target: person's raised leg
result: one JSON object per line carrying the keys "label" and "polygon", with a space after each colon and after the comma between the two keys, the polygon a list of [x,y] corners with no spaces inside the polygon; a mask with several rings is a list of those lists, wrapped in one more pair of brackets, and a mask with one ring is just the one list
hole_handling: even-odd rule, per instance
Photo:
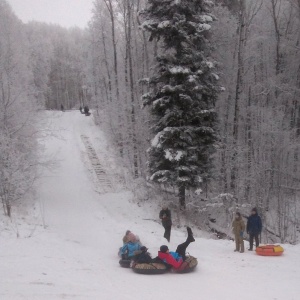
{"label": "person's raised leg", "polygon": [[190,227],[187,227],[188,236],[186,241],[178,246],[176,250],[176,251],[185,261],[186,255],[186,250],[190,243],[195,241],[192,231]]}

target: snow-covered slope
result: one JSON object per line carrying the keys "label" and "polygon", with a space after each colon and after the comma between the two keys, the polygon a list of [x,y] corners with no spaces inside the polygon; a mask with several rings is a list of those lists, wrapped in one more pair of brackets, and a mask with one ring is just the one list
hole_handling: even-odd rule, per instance
{"label": "snow-covered slope", "polygon": [[[117,253],[122,237],[126,230],[130,229],[139,235],[143,243],[148,246],[154,256],[160,245],[165,243],[162,227],[156,222],[147,219],[154,219],[158,216],[151,215],[151,205],[140,207],[132,202],[132,193],[123,189],[116,178],[119,171],[104,135],[94,124],[92,117],[85,117],[78,112],[46,113],[53,119],[52,124],[56,129],[60,128],[61,139],[49,136],[45,141],[45,155],[56,153],[60,162],[54,173],[50,172],[40,179],[37,195],[37,202],[35,218],[26,217],[23,221],[19,221],[20,238],[16,239],[14,235],[4,228],[0,233],[0,300],[43,300],[68,299],[119,300],[134,299],[153,300],[169,299],[176,300],[186,299],[225,300],[251,299],[282,300],[300,300],[300,247],[285,245],[285,254],[281,257],[260,257],[248,252],[243,254],[233,252],[234,244],[229,241],[219,241],[199,238],[189,247],[189,252],[198,257],[199,265],[196,272],[184,275],[168,274],[157,276],[143,276],[119,267]],[[103,188],[101,180],[91,170],[93,166],[87,153],[89,149],[84,143],[82,136],[88,139],[95,150],[102,168],[111,183],[111,187]],[[175,249],[176,245],[184,240],[185,232],[173,230],[170,247]],[[45,230],[40,226],[33,225],[39,219],[40,225],[43,218],[47,226]]]}

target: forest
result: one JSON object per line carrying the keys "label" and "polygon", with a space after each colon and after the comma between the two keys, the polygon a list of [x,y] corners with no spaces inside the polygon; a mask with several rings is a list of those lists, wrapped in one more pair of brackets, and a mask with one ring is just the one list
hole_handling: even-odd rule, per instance
{"label": "forest", "polygon": [[[87,104],[93,112],[93,116],[109,137],[122,165],[128,170],[122,180],[135,191],[139,201],[163,201],[203,229],[226,234],[223,228],[237,208],[246,216],[252,207],[257,207],[265,224],[263,234],[267,240],[294,243],[299,242],[300,222],[300,143],[300,0],[198,0],[195,7],[183,8],[187,1],[171,0],[159,11],[156,0],[95,0],[92,19],[85,30],[77,28],[66,29],[59,26],[36,22],[22,23],[5,0],[0,0],[0,195],[5,215],[10,216],[14,206],[32,189],[41,169],[48,166],[47,162],[39,160],[40,147],[38,141],[45,132],[37,132],[35,125],[39,121],[39,110],[75,109]],[[168,18],[173,8],[178,10],[178,19],[171,24]],[[184,24],[180,32],[182,40],[191,42],[178,43],[179,27]],[[185,10],[190,12],[184,20],[180,18]],[[196,87],[202,91],[192,94]]]}

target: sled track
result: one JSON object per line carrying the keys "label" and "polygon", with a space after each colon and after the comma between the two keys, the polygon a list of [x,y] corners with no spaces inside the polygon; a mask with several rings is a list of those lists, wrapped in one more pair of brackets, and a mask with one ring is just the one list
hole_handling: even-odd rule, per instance
{"label": "sled track", "polygon": [[112,184],[107,174],[101,164],[97,154],[95,150],[88,137],[84,135],[81,135],[81,138],[86,148],[87,152],[87,154],[94,170],[98,180],[104,192],[108,192],[112,191]]}

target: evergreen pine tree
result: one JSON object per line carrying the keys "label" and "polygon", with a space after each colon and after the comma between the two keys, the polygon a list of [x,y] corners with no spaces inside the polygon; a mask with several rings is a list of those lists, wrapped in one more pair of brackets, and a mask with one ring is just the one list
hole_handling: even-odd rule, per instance
{"label": "evergreen pine tree", "polygon": [[149,169],[152,181],[157,183],[175,187],[178,189],[181,208],[185,208],[185,195],[187,189],[200,189],[203,183],[211,178],[212,161],[211,157],[217,137],[215,129],[216,121],[215,103],[219,89],[217,84],[218,76],[214,71],[216,63],[210,58],[211,46],[209,41],[210,23],[215,18],[210,13],[212,2],[201,0],[148,0],[148,7],[140,13],[144,16],[143,29],[150,32],[150,41],[154,40],[158,41],[161,54],[157,56],[157,65],[153,76],[150,80],[151,91],[143,96],[144,104],[150,106],[154,124],[152,128],[156,135],[152,141],[149,151]]}

